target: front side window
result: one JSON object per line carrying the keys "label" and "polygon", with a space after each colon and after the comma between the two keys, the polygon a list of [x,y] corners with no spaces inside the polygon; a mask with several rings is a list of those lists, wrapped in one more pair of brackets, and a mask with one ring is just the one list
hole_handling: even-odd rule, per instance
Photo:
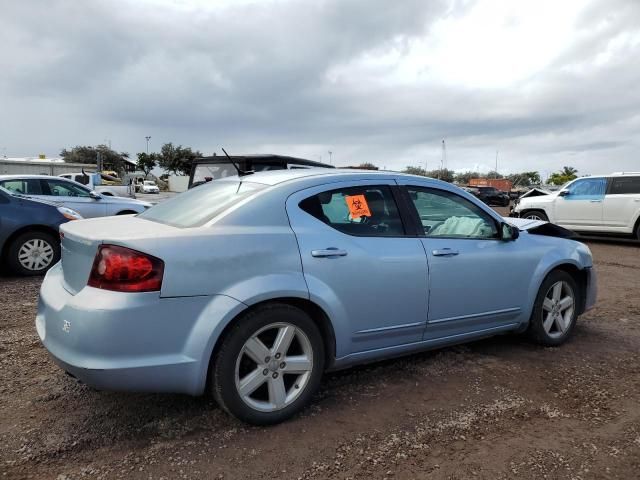
{"label": "front side window", "polygon": [[224,181],[209,183],[188,191],[154,206],[139,215],[140,218],[181,228],[187,228],[201,226],[221,213],[248,197],[267,187],[267,185],[243,181]]}
{"label": "front side window", "polygon": [[40,181],[37,179],[13,179],[11,180],[5,180],[0,182],[0,186],[4,187],[4,188],[13,193],[28,195],[41,195],[42,193],[40,186]]}
{"label": "front side window", "polygon": [[418,213],[422,227],[427,237],[446,237],[484,239],[491,239],[498,238],[498,229],[494,219],[479,207],[454,193],[433,189],[414,187],[407,187],[408,193]]}
{"label": "front side window", "polygon": [[303,200],[299,205],[302,210],[335,229],[346,234],[360,236],[403,236],[405,232],[391,189],[387,186],[362,186],[343,188],[320,193]]}
{"label": "front side window", "polygon": [[640,194],[640,177],[626,177],[613,177],[611,181],[610,194]]}
{"label": "front side window", "polygon": [[[89,197],[89,192],[81,187],[70,182],[54,180],[45,180],[43,183],[43,194],[60,197]],[[46,191],[48,188],[49,192]]]}
{"label": "front side window", "polygon": [[564,198],[577,200],[580,199],[600,199],[604,197],[606,188],[606,179],[602,178],[586,178],[577,180],[567,187],[569,194]]}

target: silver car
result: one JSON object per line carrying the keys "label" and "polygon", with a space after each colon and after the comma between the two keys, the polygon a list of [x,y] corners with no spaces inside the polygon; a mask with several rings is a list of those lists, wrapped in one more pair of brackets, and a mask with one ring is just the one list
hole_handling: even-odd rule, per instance
{"label": "silver car", "polygon": [[22,194],[37,199],[47,200],[69,208],[79,213],[85,218],[132,214],[141,213],[152,205],[151,203],[129,198],[104,195],[89,189],[83,185],[74,181],[63,178],[43,175],[0,175],[0,186],[14,193]]}
{"label": "silver car", "polygon": [[188,191],[135,216],[75,221],[62,226],[62,261],[48,273],[42,285],[36,325],[41,341],[64,371],[99,389],[177,392],[199,395],[209,390],[225,410],[245,421],[257,424],[275,423],[288,418],[309,402],[325,371],[505,333],[526,331],[542,345],[557,346],[569,339],[579,315],[595,304],[596,282],[590,251],[584,244],[567,238],[567,230],[547,223],[516,219],[511,224],[469,193],[440,181],[398,173],[318,170],[277,170],[217,180]]}

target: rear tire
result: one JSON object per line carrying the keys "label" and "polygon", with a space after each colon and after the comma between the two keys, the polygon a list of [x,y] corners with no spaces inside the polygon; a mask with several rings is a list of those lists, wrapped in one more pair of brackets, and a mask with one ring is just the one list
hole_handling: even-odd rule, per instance
{"label": "rear tire", "polygon": [[319,329],[311,318],[302,310],[286,304],[270,304],[258,308],[245,314],[222,339],[222,344],[215,355],[210,373],[210,382],[213,395],[220,406],[228,413],[245,422],[257,425],[267,425],[279,423],[289,418],[301,410],[308,404],[320,383],[324,368],[324,344]]}
{"label": "rear tire", "polygon": [[547,221],[548,222],[549,220],[547,216],[544,212],[537,210],[533,210],[531,211],[527,211],[523,216],[522,214],[521,218],[535,220]]}
{"label": "rear tire", "polygon": [[551,272],[543,282],[536,298],[528,330],[528,334],[535,342],[545,346],[558,346],[562,344],[571,336],[577,320],[577,314],[580,303],[579,290],[576,282],[572,276],[564,271],[556,270]]}
{"label": "rear tire", "polygon": [[52,235],[45,232],[34,231],[23,233],[13,240],[9,247],[7,261],[9,266],[12,271],[19,275],[30,276],[42,275],[60,259],[60,245],[58,240]]}

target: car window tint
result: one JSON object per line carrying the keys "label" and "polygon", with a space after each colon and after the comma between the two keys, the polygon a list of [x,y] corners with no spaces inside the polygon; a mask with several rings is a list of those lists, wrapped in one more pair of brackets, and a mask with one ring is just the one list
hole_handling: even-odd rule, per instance
{"label": "car window tint", "polygon": [[11,192],[16,193],[28,195],[41,195],[42,193],[40,186],[40,181],[37,179],[14,179],[10,180],[7,180],[0,182],[0,185]]}
{"label": "car window tint", "polygon": [[154,206],[139,215],[141,218],[182,228],[196,227],[204,224],[226,210],[268,186],[266,185],[244,181],[219,181],[204,184]]}
{"label": "car window tint", "polygon": [[83,188],[70,182],[55,180],[46,180],[42,182],[45,184],[45,188],[49,189],[48,195],[60,197],[89,197],[89,192]]}
{"label": "car window tint", "polygon": [[565,199],[594,199],[601,198],[605,195],[606,185],[606,179],[602,178],[586,178],[584,179],[580,179],[569,185],[568,190],[571,194]]}
{"label": "car window tint", "polygon": [[320,193],[303,200],[299,205],[301,209],[323,222],[341,232],[352,235],[361,236],[403,236],[405,232],[392,192],[388,186],[362,186],[338,189]]}
{"label": "car window tint", "polygon": [[609,194],[640,194],[640,176],[636,177],[613,177],[611,181],[612,182]]}
{"label": "car window tint", "polygon": [[498,231],[495,220],[480,208],[471,202],[456,194],[442,190],[408,187],[408,191],[417,211],[426,236],[433,237],[480,238],[498,238]]}

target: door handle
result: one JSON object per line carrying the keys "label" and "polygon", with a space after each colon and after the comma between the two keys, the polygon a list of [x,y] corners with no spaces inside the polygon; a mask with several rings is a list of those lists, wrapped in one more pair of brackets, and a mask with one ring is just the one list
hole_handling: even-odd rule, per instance
{"label": "door handle", "polygon": [[432,251],[432,255],[435,256],[455,256],[459,254],[459,252],[450,248],[444,248],[442,249],[437,249]]}
{"label": "door handle", "polygon": [[600,203],[603,201],[601,200],[590,200],[591,203]]}
{"label": "door handle", "polygon": [[325,257],[338,257],[347,255],[347,251],[333,247],[330,247],[326,249],[312,250],[311,253],[312,257],[322,258]]}

